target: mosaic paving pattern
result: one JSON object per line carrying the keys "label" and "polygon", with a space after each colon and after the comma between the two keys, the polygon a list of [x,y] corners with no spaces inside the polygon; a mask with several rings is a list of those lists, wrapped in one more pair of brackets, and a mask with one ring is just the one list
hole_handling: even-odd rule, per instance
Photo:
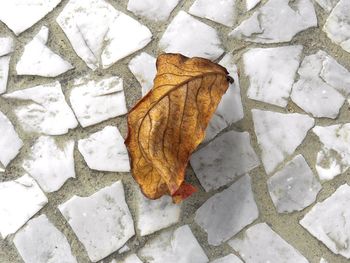
{"label": "mosaic paving pattern", "polygon": [[[350,0],[83,0],[1,0],[0,6],[0,263],[78,263],[94,262],[117,263],[297,263],[341,263],[350,261],[350,175],[348,171],[350,164]],[[126,113],[151,87],[156,72],[155,63],[157,55],[163,52],[178,52],[190,57],[199,56],[213,60],[226,67],[235,81],[224,96],[208,128],[204,142],[192,156],[187,172],[188,180],[200,190],[180,205],[175,205],[168,196],[152,201],[145,198],[130,175],[129,159],[124,142],[126,131]]]}

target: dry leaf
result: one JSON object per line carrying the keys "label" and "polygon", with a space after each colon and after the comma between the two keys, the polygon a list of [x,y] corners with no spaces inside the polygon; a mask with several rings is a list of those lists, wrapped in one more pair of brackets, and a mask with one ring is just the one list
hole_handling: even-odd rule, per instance
{"label": "dry leaf", "polygon": [[194,187],[184,182],[186,166],[192,153],[205,137],[205,130],[223,95],[226,91],[231,80],[225,68],[206,59],[200,58],[188,58],[178,54],[164,54],[157,57],[157,73],[152,90],[141,99],[128,114],[128,135],[125,142],[131,158],[132,175],[139,184],[144,195],[151,199],[156,199],[166,194],[172,195],[174,202],[179,202],[196,191]]}

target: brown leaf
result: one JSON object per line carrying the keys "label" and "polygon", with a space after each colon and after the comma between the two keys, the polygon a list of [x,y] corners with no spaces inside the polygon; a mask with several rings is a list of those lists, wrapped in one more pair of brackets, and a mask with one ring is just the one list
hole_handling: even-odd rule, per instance
{"label": "brown leaf", "polygon": [[141,99],[128,114],[128,135],[125,142],[131,158],[131,165],[132,175],[139,184],[144,195],[151,199],[156,199],[166,194],[173,197],[174,202],[179,202],[192,194],[196,188],[184,182],[186,166],[192,153],[205,137],[205,130],[222,97],[229,85],[230,78],[225,68],[206,59],[200,58],[188,58],[178,54],[164,54],[157,57],[157,73],[152,90]]}

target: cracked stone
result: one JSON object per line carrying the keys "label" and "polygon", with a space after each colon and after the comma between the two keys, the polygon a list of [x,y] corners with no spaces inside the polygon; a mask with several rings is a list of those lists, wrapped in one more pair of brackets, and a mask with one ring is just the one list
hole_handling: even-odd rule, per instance
{"label": "cracked stone", "polygon": [[244,70],[249,79],[250,84],[247,95],[250,99],[261,101],[286,108],[288,102],[290,93],[293,85],[296,73],[300,63],[303,47],[299,45],[297,46],[287,46],[272,48],[257,48],[251,49],[243,55]]}
{"label": "cracked stone", "polygon": [[211,245],[218,246],[225,242],[239,232],[246,226],[252,223],[260,215],[255,201],[251,186],[251,180],[249,175],[245,175],[231,186],[223,191],[212,196],[196,211],[195,221],[208,235],[208,243]]}
{"label": "cracked stone", "polygon": [[68,38],[78,56],[86,63],[88,67],[95,71],[98,67],[108,68],[121,59],[145,47],[151,40],[152,34],[148,28],[129,16],[117,10],[105,0],[87,0],[83,1],[77,0],[70,0],[56,20]]}
{"label": "cracked stone", "polygon": [[268,2],[253,13],[251,17],[245,20],[228,35],[231,37],[252,42],[263,43],[271,43],[290,42],[296,34],[309,28],[317,26],[317,19],[313,4],[310,0],[299,0],[295,1],[287,0],[269,0]]}
{"label": "cracked stone", "polygon": [[73,255],[67,239],[48,219],[46,215],[41,215],[29,221],[14,237],[13,241],[24,262],[47,263],[76,263],[77,261]]}
{"label": "cracked stone", "polygon": [[334,8],[327,19],[325,24],[323,30],[332,41],[337,44],[341,46],[345,51],[350,52],[350,11],[349,13],[350,7],[350,2],[347,0],[340,0]]}
{"label": "cracked stone", "polygon": [[130,171],[130,167],[128,153],[125,145],[124,140],[119,131],[117,127],[110,126],[106,126],[103,130],[97,132],[84,139],[78,140],[78,148],[80,152],[83,156],[88,166],[92,169],[101,171],[120,172],[126,172]]}
{"label": "cracked stone", "polygon": [[259,146],[262,152],[261,155],[262,160],[265,170],[268,174],[272,173],[287,157],[292,155],[296,149],[302,142],[306,136],[307,132],[314,126],[314,119],[306,115],[300,114],[298,113],[286,114],[275,112],[258,110],[253,108],[252,112],[254,125],[254,129],[256,134]]}
{"label": "cracked stone", "polygon": [[144,247],[138,253],[141,258],[147,258],[147,263],[165,263],[163,262],[171,263],[205,263],[209,262],[209,261],[202,248],[196,239],[188,225],[185,225],[180,227],[173,231],[162,232],[162,233],[152,240],[148,241]]}
{"label": "cracked stone", "polygon": [[0,94],[6,92],[8,79],[9,70],[9,66],[11,57],[11,53],[13,52],[14,46],[13,39],[9,37],[1,37],[0,40]]}
{"label": "cracked stone", "polygon": [[75,80],[73,86],[70,96],[70,101],[74,112],[79,122],[82,127],[87,127],[101,122],[127,113],[125,98],[123,87],[123,80],[118,77],[110,77],[94,80],[92,76],[89,75]]}
{"label": "cracked stone", "polygon": [[85,248],[91,261],[96,262],[102,259],[121,248],[135,233],[132,218],[128,207],[125,201],[123,184],[119,181],[109,186],[108,186],[87,197],[74,196],[69,200],[58,206],[58,208],[69,224],[78,238]]}
{"label": "cracked stone", "polygon": [[234,181],[238,177],[248,172],[256,167],[260,164],[259,160],[250,143],[250,137],[248,132],[243,132],[229,131],[219,136],[204,147],[193,153],[190,162],[195,173],[205,191],[209,191],[217,189]]}
{"label": "cracked stone", "polygon": [[277,172],[276,174],[269,178],[267,182],[270,195],[276,208],[279,213],[289,213],[295,211],[300,211],[315,202],[318,193],[322,187],[314,175],[303,156],[299,154],[290,161],[286,165],[282,170]]}
{"label": "cracked stone", "polygon": [[16,67],[16,71],[18,75],[34,75],[46,77],[55,77],[62,74],[67,71],[74,68],[71,64],[63,59],[58,55],[53,52],[50,48],[46,46],[48,39],[49,34],[49,30],[47,27],[43,26],[37,35],[24,47],[24,51]]}
{"label": "cracked stone", "polygon": [[247,230],[242,238],[236,238],[228,242],[231,247],[238,252],[243,259],[247,263],[267,263],[265,262],[274,263],[297,263],[308,263],[309,261],[303,256],[293,247],[275,232],[265,223],[262,223],[254,225]]}
{"label": "cracked stone", "polygon": [[32,147],[28,158],[24,160],[22,166],[38,183],[45,192],[53,192],[59,190],[69,178],[75,178],[74,157],[74,140],[69,140],[58,146],[53,137],[45,136],[41,136],[36,141]]}
{"label": "cracked stone", "polygon": [[15,91],[11,93],[3,95],[4,98],[25,101],[24,105],[15,108],[15,113],[23,129],[30,132],[42,133],[48,135],[60,135],[68,133],[69,129],[74,129],[78,124],[76,119],[72,111],[66,102],[60,83],[58,81],[51,83],[37,86],[30,88]]}
{"label": "cracked stone", "polygon": [[217,59],[224,52],[221,41],[216,30],[204,23],[194,18],[190,15],[183,11],[180,11],[171,22],[167,28],[159,42],[159,47],[161,51],[169,53],[180,53],[188,57],[202,57],[213,60]]}
{"label": "cracked stone", "polygon": [[350,199],[350,185],[344,184],[337,189],[332,195],[322,202],[317,203],[300,221],[300,224],[314,236],[328,247],[333,253],[342,255],[348,259],[350,258],[350,249],[349,242],[350,230],[348,226],[350,218],[350,213],[348,207]]}
{"label": "cracked stone", "polygon": [[344,103],[345,99],[341,92],[346,96],[349,95],[350,73],[326,53],[322,51],[319,51],[315,54],[305,57],[298,71],[300,78],[294,85],[291,95],[291,99],[300,107],[305,111],[311,114],[315,117],[325,117],[334,119],[338,116],[340,109]]}
{"label": "cracked stone", "polygon": [[13,181],[0,182],[0,232],[3,238],[6,238],[9,234],[13,234],[19,229],[33,216],[47,204],[48,200],[36,182],[28,175],[26,174],[21,177]]}

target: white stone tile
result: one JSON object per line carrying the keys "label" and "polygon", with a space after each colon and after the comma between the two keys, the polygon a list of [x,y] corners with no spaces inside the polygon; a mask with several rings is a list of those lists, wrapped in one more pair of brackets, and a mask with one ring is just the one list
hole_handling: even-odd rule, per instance
{"label": "white stone tile", "polygon": [[261,156],[266,172],[269,174],[275,170],[279,164],[281,164],[287,157],[292,155],[296,149],[302,142],[306,136],[307,132],[314,126],[314,119],[306,115],[295,113],[289,114],[253,109],[252,112],[254,124],[254,128],[261,151]]}
{"label": "white stone tile", "polygon": [[128,207],[125,201],[123,184],[119,181],[110,186],[103,188],[92,195],[88,197],[84,197],[74,196],[69,200],[58,207],[61,212],[70,225],[80,241],[84,246],[90,259],[95,262],[104,258],[120,248],[135,234],[134,230],[133,221]]}
{"label": "white stone tile", "polygon": [[190,15],[183,11],[180,11],[173,20],[172,20],[159,42],[159,46],[160,50],[169,53],[180,53],[189,57],[202,57],[213,60],[216,59],[224,52],[221,41],[216,30],[204,23],[194,18]]}
{"label": "white stone tile", "polygon": [[350,248],[348,244],[350,233],[350,228],[348,227],[350,219],[350,212],[348,208],[350,200],[350,185],[344,184],[337,189],[331,196],[322,202],[317,203],[304,217],[299,223],[315,237],[326,245],[333,253],[342,255],[348,259],[350,258]]}
{"label": "white stone tile", "polygon": [[15,130],[14,127],[8,118],[0,111],[0,135],[1,133],[0,140],[0,166],[6,167],[18,154],[20,150],[23,145],[23,142],[18,135]]}
{"label": "white stone tile", "polygon": [[43,26],[40,31],[25,47],[22,55],[19,61],[16,66],[16,71],[18,75],[36,75],[46,77],[55,77],[73,68],[71,64],[63,59],[58,55],[53,52],[50,48],[46,46],[48,39],[49,31],[47,27]]}
{"label": "white stone tile", "polygon": [[13,234],[20,228],[34,215],[43,207],[47,204],[48,200],[45,195],[34,180],[29,175],[25,175],[13,181],[0,182],[0,232],[3,238],[6,238],[9,234]]}
{"label": "white stone tile", "polygon": [[119,60],[146,46],[151,40],[152,34],[148,28],[140,23],[136,20],[117,10],[105,0],[70,0],[56,20],[68,38],[78,56],[93,70],[97,69],[98,67],[107,68]]}
{"label": "white stone tile", "polygon": [[72,255],[71,249],[66,237],[51,223],[45,215],[41,215],[29,221],[14,237],[13,241],[24,262],[47,263],[75,263],[77,262],[76,258]]}
{"label": "white stone tile", "polygon": [[96,80],[92,77],[88,75],[74,81],[73,88],[70,95],[70,101],[75,114],[81,126],[85,127],[93,125],[117,116],[123,115],[127,113],[125,98],[123,87],[123,80],[118,77],[106,77],[102,79]]}
{"label": "white stone tile", "polygon": [[325,11],[329,13],[329,12],[333,11],[332,10],[336,5],[339,1],[340,0],[315,0]]}
{"label": "white stone tile", "polygon": [[156,58],[144,52],[141,53],[141,54],[133,58],[129,63],[128,67],[140,84],[142,89],[142,96],[144,96],[153,86],[153,82],[157,72],[156,69]]}
{"label": "white stone tile", "polygon": [[83,156],[88,166],[92,169],[101,171],[120,172],[126,172],[130,171],[129,156],[125,145],[124,140],[119,131],[117,127],[110,126],[106,126],[103,130],[97,132],[84,139],[78,140],[78,148],[80,152]]}
{"label": "white stone tile", "polygon": [[334,8],[331,13],[327,19],[325,24],[323,28],[329,38],[335,43],[341,46],[345,51],[350,52],[350,18],[349,14],[350,6],[350,2],[347,0],[340,0]]}
{"label": "white stone tile", "polygon": [[136,225],[139,232],[142,237],[148,235],[179,222],[180,218],[181,208],[181,204],[175,204],[172,202],[172,198],[168,196],[164,196],[156,200],[151,200],[146,197],[142,194],[140,190],[137,190],[136,209],[137,217],[137,221]]}
{"label": "white stone tile", "polygon": [[289,162],[286,165],[282,170],[277,172],[276,174],[269,178],[267,182],[270,195],[276,208],[279,213],[289,213],[295,211],[300,211],[314,202],[318,193],[322,187],[314,175],[306,161],[302,155],[298,155]]}
{"label": "white stone tile", "polygon": [[323,258],[321,258],[320,261],[320,263],[328,263],[328,261]]}
{"label": "white stone tile", "polygon": [[243,132],[229,131],[216,138],[207,145],[194,153],[191,158],[191,165],[196,175],[204,189],[208,191],[217,189],[234,181],[237,177],[246,173],[258,166],[260,164],[259,160],[250,143],[250,137],[248,132]]}
{"label": "white stone tile", "polygon": [[229,27],[233,26],[235,19],[235,10],[236,0],[219,0],[221,1],[213,0],[195,0],[195,1],[190,8],[189,11],[190,14],[203,18],[206,18],[215,22],[220,23]]}
{"label": "white stone tile", "polygon": [[312,130],[319,138],[323,146],[320,152],[318,153],[316,163],[316,169],[321,180],[331,180],[336,176],[346,171],[350,166],[350,123],[340,124],[329,126],[321,127],[323,126],[317,126]]}
{"label": "white stone tile", "polygon": [[118,252],[120,254],[125,253],[129,251],[130,251],[130,247],[127,245],[125,245],[119,249]]}
{"label": "white stone tile", "polygon": [[163,1],[155,0],[129,0],[128,4],[127,9],[135,14],[135,15],[145,17],[150,20],[156,21],[157,22],[162,21],[166,21],[169,17],[174,8],[177,6],[180,0],[161,0]]}
{"label": "white stone tile", "polygon": [[237,251],[246,263],[267,263],[265,262],[274,263],[308,263],[309,261],[304,257],[294,248],[282,238],[275,232],[265,223],[261,223],[253,226],[248,229],[245,233],[242,239],[240,238],[236,238],[228,242],[233,249]]}
{"label": "white stone tile", "polygon": [[0,56],[3,56],[8,55],[8,54],[13,52],[14,50],[14,42],[12,38],[8,37],[0,37]]}
{"label": "white stone tile", "polygon": [[138,257],[136,254],[132,254],[128,256],[125,259],[121,260],[112,260],[112,262],[110,263],[143,263]]}
{"label": "white stone tile", "polygon": [[317,19],[313,4],[310,0],[298,0],[290,7],[290,0],[269,0],[268,2],[252,14],[252,16],[245,20],[228,35],[232,37],[252,42],[263,43],[272,43],[287,42],[291,40],[296,34],[309,28],[317,26]]}
{"label": "white stone tile", "polygon": [[3,95],[4,98],[20,100],[25,102],[25,104],[15,108],[15,114],[16,114],[20,124],[25,131],[41,133],[49,135],[57,135],[66,134],[69,129],[74,129],[78,124],[76,119],[72,111],[66,102],[60,83],[58,81],[51,83],[37,86],[30,88],[15,91],[11,93]]}
{"label": "white stone tile", "polygon": [[208,235],[208,243],[211,245],[218,246],[225,242],[239,232],[246,226],[252,223],[260,215],[255,201],[251,186],[251,180],[249,175],[245,175],[231,186],[223,191],[212,196],[196,211],[195,221]]}
{"label": "white stone tile", "polygon": [[56,7],[62,0],[34,0],[30,1],[16,0],[1,0],[0,16],[0,20],[4,23],[17,35],[18,35],[32,26],[44,17]]}
{"label": "white stone tile", "polygon": [[216,136],[219,132],[226,128],[230,125],[240,120],[244,117],[243,107],[241,99],[239,80],[238,74],[238,70],[234,62],[232,54],[226,54],[219,63],[219,64],[225,67],[228,71],[230,75],[234,80],[234,83],[230,84],[228,89],[222,98],[206,130],[206,136],[204,140],[205,142],[210,140]]}
{"label": "white stone tile", "polygon": [[305,57],[298,71],[300,78],[294,85],[291,95],[291,99],[300,107],[305,111],[311,114],[315,117],[337,118],[340,109],[344,103],[345,99],[341,93],[348,96],[349,92],[350,76],[349,72],[326,53],[322,51],[319,51],[315,54]]}
{"label": "white stone tile", "polygon": [[287,46],[272,48],[257,48],[251,49],[243,55],[244,70],[249,79],[250,84],[247,95],[250,99],[261,101],[283,107],[286,107],[288,102],[289,97],[294,81],[296,73],[300,63],[303,47],[299,45],[295,46]]}
{"label": "white stone tile", "polygon": [[8,79],[9,69],[9,67],[11,56],[9,55],[5,56],[1,56],[0,59],[0,94],[6,92]]}
{"label": "white stone tile", "polygon": [[254,8],[257,4],[261,2],[261,0],[246,0],[246,7],[247,11],[248,11]]}
{"label": "white stone tile", "polygon": [[53,137],[46,136],[42,136],[37,139],[32,147],[28,157],[23,162],[22,166],[38,183],[45,192],[53,192],[59,190],[66,181],[70,178],[75,178],[74,157],[74,140],[69,140],[64,142],[59,145],[58,146]]}
{"label": "white stone tile", "polygon": [[213,261],[210,262],[212,263],[243,263],[243,261],[241,261],[238,257],[233,254],[230,254],[226,256],[215,260]]}
{"label": "white stone tile", "polygon": [[180,227],[173,231],[163,232],[154,239],[147,242],[145,246],[139,251],[139,257],[147,259],[147,263],[194,263],[192,262],[201,263],[205,263],[209,262],[208,258],[193,234],[189,226],[185,225]]}

